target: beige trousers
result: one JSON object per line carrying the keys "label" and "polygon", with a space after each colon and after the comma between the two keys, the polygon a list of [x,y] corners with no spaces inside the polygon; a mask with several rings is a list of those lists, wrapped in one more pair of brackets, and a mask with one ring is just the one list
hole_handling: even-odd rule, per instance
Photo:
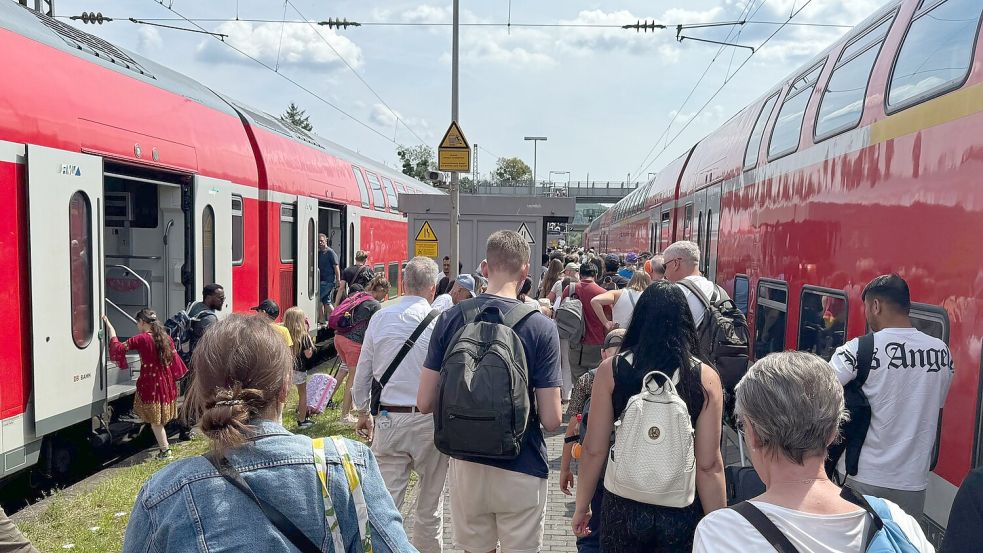
{"label": "beige trousers", "polygon": [[443,493],[448,467],[449,458],[438,451],[434,444],[434,428],[432,416],[418,413],[390,413],[385,416],[380,415],[375,418],[374,433],[371,449],[375,456],[387,487],[398,509],[402,507],[411,470],[418,474],[417,490],[412,543],[422,553],[438,553],[442,551],[443,537]]}

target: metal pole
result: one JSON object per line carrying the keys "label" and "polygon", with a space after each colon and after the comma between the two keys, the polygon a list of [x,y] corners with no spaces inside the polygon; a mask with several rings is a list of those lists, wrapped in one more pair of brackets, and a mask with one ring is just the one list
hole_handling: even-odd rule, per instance
{"label": "metal pole", "polygon": [[533,140],[534,144],[534,164],[533,173],[532,186],[534,190],[536,185],[537,161],[537,152],[538,140]]}
{"label": "metal pole", "polygon": [[[459,257],[459,176],[458,172],[452,172],[450,186],[449,233],[451,270],[450,277],[458,276]],[[452,63],[451,109],[452,121],[457,122],[459,114],[458,99],[459,31],[459,0],[453,0]]]}

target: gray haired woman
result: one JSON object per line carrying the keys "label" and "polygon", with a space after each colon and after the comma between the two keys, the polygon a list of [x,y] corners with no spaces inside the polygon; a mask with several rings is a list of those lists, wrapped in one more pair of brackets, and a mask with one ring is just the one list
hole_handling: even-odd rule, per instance
{"label": "gray haired woman", "polygon": [[[824,465],[827,448],[837,436],[841,422],[846,418],[843,390],[830,366],[818,356],[804,352],[783,352],[769,355],[755,363],[737,386],[735,411],[749,447],[752,464],[766,486],[766,492],[744,504],[763,516],[801,553],[864,552],[869,536],[866,531],[873,522],[873,515],[858,504],[863,502],[843,491],[826,476]],[[775,549],[754,525],[736,508],[727,508],[711,512],[697,526],[693,553],[771,551]],[[916,521],[893,503],[885,501],[891,517],[918,551],[935,552]]]}

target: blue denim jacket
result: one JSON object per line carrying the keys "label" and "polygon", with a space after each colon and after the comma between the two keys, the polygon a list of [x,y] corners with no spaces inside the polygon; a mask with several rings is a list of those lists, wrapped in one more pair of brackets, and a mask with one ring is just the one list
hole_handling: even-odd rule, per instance
{"label": "blue denim jacket", "polygon": [[[123,553],[190,551],[204,552],[237,551],[267,552],[296,550],[286,537],[277,530],[253,501],[225,480],[207,459],[199,456],[174,462],[154,475],[145,483],[137,497],[126,531]],[[325,552],[335,552],[330,534],[325,527],[324,505],[311,451],[312,443],[308,437],[292,434],[280,425],[269,421],[257,421],[258,435],[244,446],[229,451],[226,456],[257,495],[273,504]],[[370,522],[373,550],[377,553],[401,553],[418,551],[409,543],[402,524],[402,520],[385,485],[374,456],[365,445],[348,441],[349,452],[360,474]],[[327,439],[325,449],[331,496],[336,509],[347,553],[360,552],[356,513],[338,453],[331,441]]]}

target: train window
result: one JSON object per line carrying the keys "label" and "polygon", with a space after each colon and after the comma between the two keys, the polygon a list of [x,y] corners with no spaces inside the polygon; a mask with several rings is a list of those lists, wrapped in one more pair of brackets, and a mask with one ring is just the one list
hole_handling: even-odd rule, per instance
{"label": "train window", "polygon": [[770,117],[777,99],[777,93],[765,101],[755,123],[746,148],[744,163],[744,170],[752,169],[757,163],[760,151],[760,146],[765,126]]}
{"label": "train window", "polygon": [[363,208],[367,208],[370,206],[369,199],[369,193],[361,169],[356,166],[352,166],[353,171],[359,192],[361,204]]}
{"label": "train window", "polygon": [[284,263],[294,263],[294,253],[296,249],[295,212],[295,206],[290,204],[282,204],[280,210],[280,260]]}
{"label": "train window", "polygon": [[782,105],[772,131],[768,152],[768,159],[771,160],[793,152],[798,148],[803,120],[805,111],[814,88],[822,69],[824,62],[820,62],[811,68],[792,84]]}
{"label": "train window", "polygon": [[388,269],[388,279],[390,283],[390,289],[389,298],[391,299],[397,296],[399,292],[399,264],[394,262],[389,264]]}
{"label": "train window", "polygon": [[967,77],[974,57],[973,53],[982,7],[978,0],[946,0],[941,2],[924,0],[913,18],[898,54],[892,72],[887,98],[887,106],[890,111],[896,111],[961,86]]}
{"label": "train window", "polygon": [[824,139],[854,127],[858,124],[862,116],[867,89],[873,66],[880,51],[881,46],[894,18],[893,12],[845,48],[831,75],[819,105],[814,133],[816,141]]}
{"label": "train window", "polygon": [[948,343],[949,339],[949,324],[948,315],[946,311],[940,307],[927,304],[913,302],[910,311],[910,318],[913,326],[920,331]]}
{"label": "train window", "polygon": [[692,236],[692,226],[693,220],[694,206],[692,202],[685,204],[684,213],[684,221],[683,238],[686,240],[691,240]]}
{"label": "train window", "polygon": [[375,276],[382,275],[386,274],[385,273],[385,265],[383,264],[376,264],[373,268],[373,272]]}
{"label": "train window", "polygon": [[367,177],[371,188],[374,208],[379,211],[385,211],[386,207],[385,202],[385,196],[382,187],[378,178],[376,175],[370,172],[366,172]]}
{"label": "train window", "polygon": [[382,180],[384,185],[387,198],[390,209],[394,211],[398,209],[398,198],[395,187],[390,179],[383,177]]}
{"label": "train window", "polygon": [[319,283],[317,277],[317,270],[318,234],[313,219],[308,220],[307,238],[308,238],[307,248],[308,268],[307,266],[308,290],[308,297],[313,298],[317,297]]}
{"label": "train window", "polygon": [[734,301],[738,309],[747,317],[749,306],[749,281],[747,275],[738,275],[735,277],[734,288]]}
{"label": "train window", "polygon": [[846,333],[848,312],[846,295],[842,292],[807,286],[803,288],[800,300],[798,350],[810,352],[829,360],[837,348],[846,342]]}
{"label": "train window", "polygon": [[704,275],[710,275],[710,257],[712,237],[712,224],[713,220],[712,215],[712,209],[708,209],[706,219],[706,231],[703,244],[703,252],[701,256],[701,261],[703,265],[703,271]]}
{"label": "train window", "polygon": [[215,283],[216,266],[215,216],[212,206],[209,205],[204,208],[202,216],[202,230],[201,234],[202,244],[202,257],[203,263],[202,272],[203,284]]}
{"label": "train window", "polygon": [[664,210],[661,215],[660,228],[660,252],[665,250],[665,249],[669,244],[669,232],[670,218],[671,216],[669,210]]}
{"label": "train window", "polygon": [[244,240],[243,217],[243,202],[242,197],[233,195],[232,198],[232,261],[233,265],[242,265],[244,260]]}
{"label": "train window", "polygon": [[759,359],[770,353],[785,350],[788,286],[784,282],[768,280],[761,280],[758,285],[757,291],[755,321],[755,358]]}
{"label": "train window", "polygon": [[69,268],[70,272],[71,324],[72,338],[77,348],[84,349],[91,343],[94,329],[93,273],[93,253],[91,231],[91,204],[85,192],[77,191],[71,198],[69,204]]}

